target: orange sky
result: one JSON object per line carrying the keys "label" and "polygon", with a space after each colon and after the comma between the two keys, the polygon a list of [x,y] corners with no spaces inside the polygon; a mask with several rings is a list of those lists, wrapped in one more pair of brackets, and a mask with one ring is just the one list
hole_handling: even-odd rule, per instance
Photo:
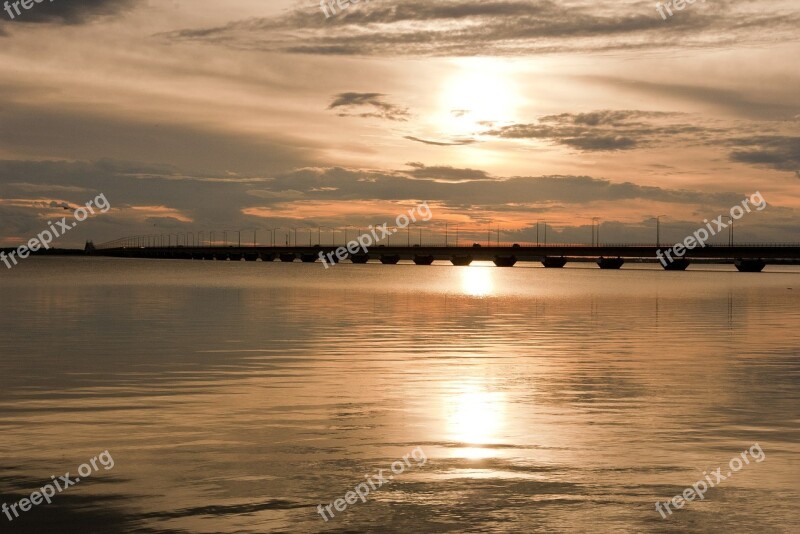
{"label": "orange sky", "polygon": [[590,240],[592,216],[601,218],[604,238],[616,242],[652,239],[652,216],[663,214],[666,237],[679,239],[706,218],[715,217],[759,190],[771,207],[741,220],[738,236],[747,241],[796,241],[800,198],[800,72],[795,68],[800,10],[795,1],[697,2],[664,22],[649,0],[607,3],[576,0],[554,3],[540,0],[363,2],[327,19],[316,2],[179,0],[156,5],[135,0],[97,0],[80,4],[39,3],[16,19],[0,18],[0,220],[0,244],[13,245],[43,229],[50,201],[79,205],[103,192],[115,209],[78,227],[60,246],[147,233],[382,224],[424,199],[436,208],[426,230],[439,233],[447,222],[479,233],[500,226],[513,241],[533,240],[536,221],[548,221],[554,235],[566,241]]}

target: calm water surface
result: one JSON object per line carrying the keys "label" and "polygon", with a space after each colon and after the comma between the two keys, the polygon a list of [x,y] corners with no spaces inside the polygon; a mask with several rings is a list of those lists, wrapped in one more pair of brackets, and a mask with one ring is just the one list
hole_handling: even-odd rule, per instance
{"label": "calm water surface", "polygon": [[[0,501],[10,504],[107,449],[115,464],[10,522],[0,514],[0,531],[19,532],[604,532],[800,532],[800,270],[786,267],[748,275],[721,266],[670,274],[645,265],[613,272],[584,267],[562,269],[430,266],[339,265],[325,272],[321,265],[40,258],[1,273],[0,352]],[[757,442],[766,454],[664,520],[653,505],[669,499],[727,462]],[[426,454],[424,466],[411,459],[404,472],[326,523],[316,511],[418,447]]]}

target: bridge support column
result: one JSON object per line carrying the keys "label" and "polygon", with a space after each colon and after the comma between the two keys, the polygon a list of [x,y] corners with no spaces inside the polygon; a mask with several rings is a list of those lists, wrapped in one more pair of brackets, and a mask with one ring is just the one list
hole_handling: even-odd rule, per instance
{"label": "bridge support column", "polygon": [[391,255],[381,255],[380,260],[382,264],[386,264],[391,265],[397,264],[400,260],[400,256],[395,254]]}
{"label": "bridge support column", "polygon": [[433,255],[415,255],[413,260],[416,265],[423,265],[428,266],[432,264],[435,259]]}
{"label": "bridge support column", "polygon": [[689,259],[683,258],[676,258],[671,262],[666,265],[662,263],[661,264],[665,271],[685,271],[689,267],[690,263]]}
{"label": "bridge support column", "polygon": [[736,259],[734,263],[739,272],[749,272],[754,273],[761,272],[765,268],[766,264],[763,260],[759,259]]}
{"label": "bridge support column", "polygon": [[613,270],[620,269],[624,263],[624,260],[621,258],[606,258],[602,257],[596,261],[600,268],[606,270]]}
{"label": "bridge support column", "polygon": [[451,263],[455,266],[469,266],[473,260],[472,256],[468,255],[458,255],[451,258]]}
{"label": "bridge support column", "polygon": [[563,268],[566,264],[568,260],[563,257],[544,257],[541,262],[545,268]]}
{"label": "bridge support column", "polygon": [[515,256],[511,255],[512,256],[495,256],[493,261],[496,266],[501,267],[512,267],[516,264],[517,260]]}

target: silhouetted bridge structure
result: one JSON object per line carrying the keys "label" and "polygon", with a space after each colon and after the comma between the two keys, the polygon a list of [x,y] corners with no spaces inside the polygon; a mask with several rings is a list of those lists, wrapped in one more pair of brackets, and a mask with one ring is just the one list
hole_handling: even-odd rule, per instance
{"label": "silhouetted bridge structure", "polygon": [[[282,246],[150,246],[144,244],[131,244],[129,237],[115,242],[87,247],[87,251],[96,255],[131,258],[225,261],[272,261],[314,263],[324,261],[328,264],[344,261],[360,264],[373,263],[396,264],[402,261],[411,261],[418,265],[430,265],[435,261],[446,261],[458,266],[465,266],[477,261],[491,261],[499,267],[511,267],[520,262],[540,262],[547,268],[559,268],[570,262],[596,262],[601,269],[619,269],[626,261],[643,262],[659,261],[666,270],[685,270],[692,262],[703,263],[734,264],[741,272],[759,272],[768,264],[800,264],[800,244],[760,244],[727,246],[713,245],[686,250],[685,256],[668,261],[664,255],[671,245],[662,246],[629,244],[575,245],[556,244],[552,245],[468,246],[389,246],[375,245],[365,252],[361,249],[347,250],[344,245]],[[658,260],[660,250],[662,260]]]}

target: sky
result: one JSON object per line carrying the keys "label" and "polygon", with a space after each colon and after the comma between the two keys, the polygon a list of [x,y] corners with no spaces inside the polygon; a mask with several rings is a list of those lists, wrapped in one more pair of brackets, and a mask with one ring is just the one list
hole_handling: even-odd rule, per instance
{"label": "sky", "polygon": [[503,242],[535,242],[537,223],[547,225],[551,242],[591,242],[593,217],[599,218],[601,242],[654,242],[656,216],[661,216],[662,239],[678,241],[758,190],[769,205],[735,223],[736,242],[797,242],[800,223],[800,7],[795,0],[699,0],[663,18],[652,0],[619,0],[611,2],[528,0],[362,0],[343,8],[305,1],[264,0],[56,0],[0,13],[0,246],[12,246],[26,242],[73,209],[103,193],[113,208],[81,223],[53,244],[63,247],[100,243],[129,235],[237,231],[266,245],[269,229],[300,228],[297,240],[316,239],[319,227],[353,228],[390,222],[419,202],[428,202],[434,217],[419,227],[427,243],[435,242],[447,227],[475,240],[498,228]]}

